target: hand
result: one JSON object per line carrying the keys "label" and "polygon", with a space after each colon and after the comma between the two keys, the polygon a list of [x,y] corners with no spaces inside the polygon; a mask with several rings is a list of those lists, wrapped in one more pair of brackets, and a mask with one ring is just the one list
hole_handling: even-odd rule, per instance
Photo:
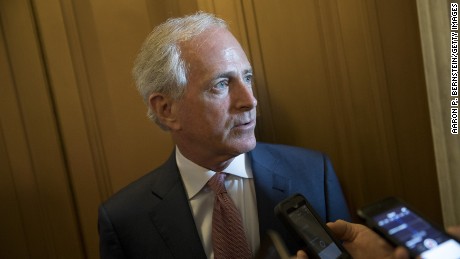
{"label": "hand", "polygon": [[455,237],[460,239],[460,225],[456,226],[452,226],[447,228],[447,232]]}
{"label": "hand", "polygon": [[304,250],[299,250],[296,255],[297,256],[291,256],[290,259],[309,259],[306,253],[307,252],[302,251]]}
{"label": "hand", "polygon": [[297,252],[296,259],[308,259],[308,257],[306,253],[302,250],[300,250]]}
{"label": "hand", "polygon": [[326,224],[340,241],[341,239],[345,248],[355,259],[368,258],[395,259],[408,259],[409,257],[408,251],[402,247],[399,247],[395,249],[377,234],[370,229],[363,225],[351,223],[342,220],[338,220],[335,222],[330,222]]}

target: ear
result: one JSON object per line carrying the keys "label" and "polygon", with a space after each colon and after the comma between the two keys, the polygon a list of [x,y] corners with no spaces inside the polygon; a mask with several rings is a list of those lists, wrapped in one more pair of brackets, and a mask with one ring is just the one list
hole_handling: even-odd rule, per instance
{"label": "ear", "polygon": [[176,130],[180,128],[175,107],[176,105],[176,101],[170,97],[160,93],[154,93],[149,96],[149,103],[150,107],[157,117],[159,122],[171,130]]}

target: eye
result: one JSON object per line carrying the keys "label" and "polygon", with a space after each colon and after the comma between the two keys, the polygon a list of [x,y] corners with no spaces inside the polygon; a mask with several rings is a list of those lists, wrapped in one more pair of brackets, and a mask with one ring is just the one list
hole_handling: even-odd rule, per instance
{"label": "eye", "polygon": [[221,89],[219,88],[224,88],[228,86],[228,82],[226,81],[221,81],[217,83],[215,87]]}
{"label": "eye", "polygon": [[212,91],[219,92],[223,92],[228,90],[229,84],[228,80],[223,80],[218,82],[212,87]]}
{"label": "eye", "polygon": [[252,80],[253,76],[252,74],[248,74],[244,76],[244,81],[248,84],[252,85]]}

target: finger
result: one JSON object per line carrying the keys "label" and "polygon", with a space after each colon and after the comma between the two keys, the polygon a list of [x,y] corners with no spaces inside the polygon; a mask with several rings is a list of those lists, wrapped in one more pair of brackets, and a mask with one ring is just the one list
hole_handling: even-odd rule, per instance
{"label": "finger", "polygon": [[400,246],[396,248],[393,254],[393,257],[391,258],[398,259],[409,259],[409,254],[408,250],[403,247]]}
{"label": "finger", "polygon": [[297,259],[308,259],[308,257],[306,253],[302,250],[299,250],[297,253]]}
{"label": "finger", "polygon": [[338,221],[326,223],[328,224],[327,225],[336,236],[339,239],[345,241],[349,241],[353,240],[354,236],[351,226],[351,225],[352,224],[342,220],[336,220]]}
{"label": "finger", "polygon": [[447,232],[454,236],[458,238],[460,238],[460,226],[452,226],[447,228]]}

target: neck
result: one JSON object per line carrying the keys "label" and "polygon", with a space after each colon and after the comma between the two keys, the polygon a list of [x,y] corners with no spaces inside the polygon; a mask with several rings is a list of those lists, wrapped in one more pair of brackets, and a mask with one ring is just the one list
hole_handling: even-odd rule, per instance
{"label": "neck", "polygon": [[221,156],[214,154],[204,154],[196,150],[191,150],[183,146],[177,145],[177,147],[182,155],[189,160],[200,166],[205,168],[216,172],[220,172],[227,168],[236,156],[222,155]]}

